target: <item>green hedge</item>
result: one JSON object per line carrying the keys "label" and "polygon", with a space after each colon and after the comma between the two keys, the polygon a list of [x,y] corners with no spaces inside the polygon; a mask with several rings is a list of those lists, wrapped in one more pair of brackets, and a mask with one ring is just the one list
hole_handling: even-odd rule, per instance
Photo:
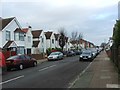
{"label": "green hedge", "polygon": [[114,28],[113,37],[114,43],[116,47],[119,47],[120,45],[120,20],[117,20],[117,21]]}

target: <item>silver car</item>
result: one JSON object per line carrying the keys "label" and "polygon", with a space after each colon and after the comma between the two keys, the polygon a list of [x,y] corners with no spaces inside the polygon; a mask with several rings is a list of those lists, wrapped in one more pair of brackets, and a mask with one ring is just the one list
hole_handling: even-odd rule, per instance
{"label": "silver car", "polygon": [[58,60],[63,59],[64,56],[63,53],[59,52],[53,52],[47,57],[48,61],[54,60]]}

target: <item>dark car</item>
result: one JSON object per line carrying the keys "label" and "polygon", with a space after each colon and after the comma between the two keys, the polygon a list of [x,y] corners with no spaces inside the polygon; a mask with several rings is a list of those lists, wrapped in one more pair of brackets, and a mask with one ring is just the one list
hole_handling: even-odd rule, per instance
{"label": "dark car", "polygon": [[93,55],[91,51],[87,50],[85,51],[83,51],[79,58],[79,61],[92,61],[93,59]]}
{"label": "dark car", "polygon": [[75,56],[77,54],[73,51],[68,51],[66,56]]}
{"label": "dark car", "polygon": [[76,55],[79,55],[83,52],[79,50],[78,50],[74,50],[74,51]]}
{"label": "dark car", "polygon": [[27,67],[33,66],[37,66],[37,62],[36,59],[29,57],[31,56],[25,55],[16,55],[14,56],[13,56],[7,59],[6,62],[7,70],[11,70],[12,68],[16,68],[21,70]]}

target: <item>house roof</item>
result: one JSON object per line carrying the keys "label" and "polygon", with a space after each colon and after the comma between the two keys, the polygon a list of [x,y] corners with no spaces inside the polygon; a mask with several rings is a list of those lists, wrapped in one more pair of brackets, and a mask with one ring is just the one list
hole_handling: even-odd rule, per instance
{"label": "house roof", "polygon": [[27,33],[29,29],[28,28],[24,28],[21,30],[25,33]]}
{"label": "house roof", "polygon": [[58,38],[60,34],[54,34],[55,38],[55,40],[58,40]]}
{"label": "house roof", "polygon": [[40,38],[38,37],[42,34],[40,33],[44,30],[36,30],[32,31],[33,38]]}
{"label": "house roof", "polygon": [[50,39],[51,36],[53,32],[48,32],[50,31],[46,32],[45,33],[46,39]]}
{"label": "house roof", "polygon": [[0,27],[2,31],[3,30],[15,17],[11,17],[13,18],[8,18],[4,19],[0,18],[0,24],[3,24],[1,25],[0,26],[3,26],[1,27]]}
{"label": "house roof", "polygon": [[73,44],[77,44],[77,41],[75,40],[73,40],[69,43]]}
{"label": "house roof", "polygon": [[4,48],[8,48],[12,43],[13,42],[15,41],[9,41],[2,47]]}
{"label": "house roof", "polygon": [[21,28],[16,28],[14,32],[17,32],[26,33],[20,29]]}
{"label": "house roof", "polygon": [[38,47],[40,41],[33,41],[33,43],[32,47]]}

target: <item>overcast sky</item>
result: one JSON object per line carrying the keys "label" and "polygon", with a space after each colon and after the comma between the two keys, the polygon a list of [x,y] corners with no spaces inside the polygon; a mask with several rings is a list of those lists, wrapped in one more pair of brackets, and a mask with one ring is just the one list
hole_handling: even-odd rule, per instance
{"label": "overcast sky", "polygon": [[[118,17],[118,1],[120,0],[2,0],[2,16],[3,18],[12,17],[16,17],[22,27],[27,27],[28,25],[32,26],[33,29],[42,29],[45,31],[50,29],[56,32],[57,32],[60,27],[64,27],[66,31],[68,36],[72,35],[70,33],[70,32],[75,31],[81,32],[83,34],[83,38],[94,43],[94,44],[99,45],[103,42],[108,40],[108,38],[112,36],[113,29],[113,25],[114,25],[116,20]],[[0,6],[1,8],[1,4]]]}

